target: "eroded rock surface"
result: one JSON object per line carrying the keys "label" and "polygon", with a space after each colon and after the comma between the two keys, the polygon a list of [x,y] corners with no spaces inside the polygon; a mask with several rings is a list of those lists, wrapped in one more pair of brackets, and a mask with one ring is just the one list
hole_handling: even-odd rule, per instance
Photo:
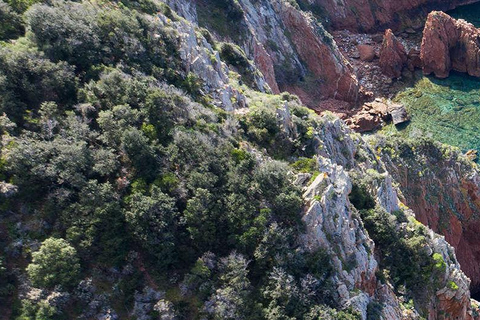
{"label": "eroded rock surface", "polygon": [[401,76],[403,69],[407,62],[407,54],[405,49],[402,43],[396,38],[391,29],[387,29],[385,33],[383,42],[382,47],[380,53],[380,59],[379,63],[383,73],[388,76],[393,78],[397,78]]}
{"label": "eroded rock surface", "polygon": [[[261,72],[273,93],[287,91],[298,95],[306,105],[313,108],[318,107],[323,100],[333,99],[347,102],[352,106],[358,101],[359,89],[358,81],[351,66],[339,51],[334,40],[317,19],[293,6],[288,1],[276,0],[239,0],[238,4],[243,14],[237,25],[238,29],[229,36],[225,30],[208,29],[220,40],[234,42],[240,46]],[[197,10],[201,10],[201,6],[195,6],[198,1],[193,1],[194,5],[189,0],[169,0],[186,19],[197,19]]]}
{"label": "eroded rock surface", "polygon": [[480,227],[480,175],[476,165],[454,148],[427,141],[420,141],[413,146],[413,142],[399,144],[395,142],[384,141],[379,144],[377,148],[382,151],[382,158],[388,170],[399,184],[406,204],[414,210],[417,219],[437,232],[444,235],[446,240],[456,249],[456,254],[462,268],[472,281],[473,292],[480,291],[480,235],[478,231]]}
{"label": "eroded rock surface", "polygon": [[436,77],[443,78],[448,77],[451,70],[467,73],[472,76],[480,77],[480,44],[478,41],[480,34],[480,30],[476,28],[471,24],[462,19],[456,20],[443,12],[435,11],[429,14],[424,30],[421,49],[421,56],[424,74],[429,74],[434,73]]}
{"label": "eroded rock surface", "polygon": [[313,2],[325,11],[334,29],[346,29],[363,32],[371,32],[391,28],[395,30],[407,29],[412,27],[416,28],[421,28],[425,18],[432,9],[441,10],[445,11],[450,10],[462,5],[478,2],[478,0],[455,0],[451,1],[437,0],[398,0],[394,1],[372,0],[345,0],[341,1],[331,0],[314,0]]}

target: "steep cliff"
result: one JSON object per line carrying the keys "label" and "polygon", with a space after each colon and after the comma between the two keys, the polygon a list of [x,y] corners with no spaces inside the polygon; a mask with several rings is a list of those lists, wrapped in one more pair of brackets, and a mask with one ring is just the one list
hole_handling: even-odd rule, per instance
{"label": "steep cliff", "polygon": [[332,27],[336,29],[347,29],[364,32],[371,32],[381,30],[387,28],[391,28],[397,31],[408,27],[421,28],[426,16],[433,10],[451,10],[458,6],[477,2],[477,0],[457,0],[453,1],[431,0],[418,0],[408,1],[404,0],[396,1],[368,0],[346,0],[342,1],[326,0],[314,0],[315,4],[322,8],[322,12],[327,16]]}
{"label": "steep cliff", "polygon": [[[358,82],[351,67],[339,51],[333,39],[323,27],[320,21],[300,10],[287,1],[276,0],[272,1],[266,0],[257,1],[243,0],[236,2],[238,14],[232,23],[231,14],[226,8],[216,6],[214,2],[198,0],[193,2],[185,0],[175,0],[172,4],[187,18],[194,18],[199,25],[207,28],[220,39],[233,41],[242,47],[249,58],[253,60],[262,73],[273,92],[288,91],[298,95],[304,103],[311,107],[317,107],[322,100],[333,99],[344,101],[354,105],[359,98],[359,89]],[[215,20],[203,18],[213,11],[217,16]]]}
{"label": "steep cliff", "polygon": [[[358,84],[350,67],[320,23],[290,2],[278,0],[185,1],[126,1],[119,2],[97,1],[40,3],[32,6],[24,16],[28,37],[0,45],[0,201],[0,314],[20,319],[264,319],[473,319],[479,314],[470,299],[470,281],[460,268],[453,247],[441,236],[419,222],[428,204],[416,207],[416,199],[403,189],[402,166],[418,159],[410,155],[402,163],[390,154],[391,147],[375,135],[366,138],[351,131],[344,122],[327,112],[321,117],[303,105],[315,107],[325,99],[355,103],[358,97]],[[476,202],[478,179],[471,163],[465,162],[453,182],[456,187],[466,175],[472,180],[460,186],[466,216],[469,201]],[[440,205],[425,213],[427,217],[444,214]],[[391,32],[385,48],[398,49]],[[424,197],[437,195],[426,187]],[[299,95],[281,93],[284,89]]]}
{"label": "steep cliff", "polygon": [[406,204],[412,208],[416,214],[417,219],[437,232],[444,235],[447,241],[455,247],[457,256],[463,271],[472,279],[472,289],[475,293],[480,290],[480,271],[479,267],[480,255],[477,244],[480,239],[478,233],[480,205],[479,199],[480,193],[479,187],[480,181],[478,166],[454,148],[445,146],[429,141],[402,141],[398,143],[394,140],[380,140],[378,147],[389,171],[400,185]]}
{"label": "steep cliff", "polygon": [[[418,319],[422,316],[429,319],[471,319],[478,311],[472,309],[469,289],[470,281],[461,271],[452,246],[441,236],[426,228],[414,218],[414,213],[399,198],[401,191],[396,189],[394,177],[390,175],[388,163],[379,158],[373,148],[358,135],[353,133],[339,120],[328,115],[321,118],[322,126],[314,130],[313,137],[316,153],[315,173],[312,179],[310,174],[299,174],[296,182],[303,186],[306,209],[303,218],[307,230],[302,237],[303,244],[309,251],[320,247],[329,254],[333,262],[336,301],[343,307],[351,307],[361,313],[361,319],[372,318],[374,306],[380,305],[379,314],[385,319]],[[298,129],[293,123],[288,110],[279,113],[281,126],[291,128],[289,135],[293,139]],[[412,242],[404,247],[397,247],[396,241]],[[406,305],[404,299],[413,299],[415,307]],[[379,231],[378,227],[392,228],[388,231]],[[378,219],[379,225],[371,224]],[[400,261],[408,257],[409,262]],[[409,254],[418,255],[415,259]],[[406,256],[401,258],[397,254]]]}
{"label": "steep cliff", "polygon": [[424,29],[421,50],[421,56],[424,73],[429,74],[433,73],[440,78],[444,78],[448,76],[451,70],[467,73],[472,76],[480,76],[480,45],[477,41],[480,31],[471,24],[463,20],[456,20],[442,12],[433,11],[429,15]]}

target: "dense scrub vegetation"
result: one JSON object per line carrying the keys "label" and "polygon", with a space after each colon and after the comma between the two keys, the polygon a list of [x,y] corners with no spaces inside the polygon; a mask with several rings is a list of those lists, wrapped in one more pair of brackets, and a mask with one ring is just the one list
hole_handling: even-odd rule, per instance
{"label": "dense scrub vegetation", "polygon": [[[157,0],[128,1],[71,1],[0,0],[0,64],[0,132],[2,136],[0,162],[0,311],[12,319],[44,319],[107,318],[222,319],[359,319],[359,314],[351,310],[340,310],[332,278],[335,272],[329,255],[322,250],[307,252],[300,244],[299,236],[305,230],[300,218],[304,205],[299,187],[293,183],[295,172],[319,175],[317,159],[312,157],[321,148],[313,137],[315,131],[322,131],[322,120],[301,105],[297,97],[288,94],[270,95],[252,90],[256,70],[240,48],[228,42],[217,42],[206,29],[196,28],[198,35],[219,52],[220,59],[238,73],[230,72],[231,81],[249,100],[249,112],[236,114],[224,111],[212,102],[213,97],[205,93],[202,81],[182,63],[179,32],[167,23],[181,20],[168,6]],[[411,232],[398,228],[402,215],[396,217],[379,210],[362,185],[354,186],[351,197],[377,247],[385,280],[415,293],[419,285],[431,281],[440,262],[422,251],[425,230],[416,225]],[[221,1],[198,1],[200,24],[219,28],[236,26],[243,14],[237,0]],[[372,302],[368,310],[369,317],[377,318],[381,307]],[[282,123],[281,113],[288,114],[289,123]],[[407,258],[414,266],[397,264]],[[204,21],[209,14],[216,18]]]}
{"label": "dense scrub vegetation", "polygon": [[[165,293],[165,300],[151,312],[164,315],[174,314],[181,319],[204,317],[215,319],[307,319],[328,318],[355,319],[354,313],[336,311],[329,282],[332,270],[328,257],[322,252],[304,252],[298,246],[297,236],[301,231],[300,213],[302,206],[300,191],[292,182],[292,173],[288,163],[249,151],[249,144],[267,148],[274,157],[284,159],[287,154],[308,155],[308,149],[302,148],[308,139],[309,120],[301,120],[309,112],[293,103],[303,138],[293,143],[280,130],[273,109],[261,103],[248,115],[236,119],[199,97],[179,62],[176,31],[164,27],[151,15],[160,12],[175,19],[168,7],[154,1],[88,2],[0,2],[0,38],[17,40],[0,45],[0,130],[3,137],[0,170],[2,185],[15,191],[2,196],[1,228],[8,231],[2,235],[0,274],[2,310],[19,319],[73,319],[91,307],[93,284],[102,298],[103,307],[113,305],[120,318],[128,318],[134,302],[134,294],[152,286]],[[219,45],[223,60],[241,69],[248,67],[246,59],[232,44]],[[33,299],[20,294],[18,286],[27,282],[47,294]],[[29,279],[16,279],[13,269],[24,269]],[[232,19],[238,19],[233,0],[227,8]],[[52,295],[64,297],[67,292],[68,299],[55,300]],[[219,0],[215,5],[222,9],[226,4]],[[283,140],[283,151],[274,151]]]}

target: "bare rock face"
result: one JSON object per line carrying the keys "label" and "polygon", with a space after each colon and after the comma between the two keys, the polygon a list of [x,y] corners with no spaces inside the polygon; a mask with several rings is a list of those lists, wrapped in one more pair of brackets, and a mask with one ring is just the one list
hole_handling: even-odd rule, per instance
{"label": "bare rock face", "polygon": [[[296,51],[310,73],[319,80],[313,88],[309,89],[297,84],[287,85],[286,89],[291,88],[293,92],[303,91],[313,98],[320,100],[331,98],[351,102],[355,102],[358,95],[358,82],[351,67],[338,50],[334,40],[326,31],[308,16],[299,11],[289,4],[284,2],[280,6],[280,15],[284,24],[291,35],[290,38]],[[308,105],[312,105],[313,101],[303,101]],[[301,98],[306,96],[303,94],[299,94]]]}
{"label": "bare rock face", "polygon": [[471,24],[463,20],[455,20],[443,12],[435,11],[429,14],[424,30],[421,49],[421,57],[424,73],[429,74],[434,73],[436,77],[443,78],[448,77],[451,70],[467,73],[472,76],[480,77],[480,44],[478,41],[480,34],[480,30],[476,28]]}
{"label": "bare rock face", "polygon": [[[319,107],[323,100],[334,99],[340,101],[345,101],[352,105],[356,104],[359,94],[359,84],[352,67],[339,51],[334,40],[317,20],[284,0],[238,0],[238,5],[244,14],[238,24],[238,30],[231,32],[238,36],[220,36],[220,30],[208,29],[222,41],[234,42],[244,50],[249,59],[253,60],[273,93],[285,91],[298,95],[304,104],[312,108]],[[191,4],[192,0],[169,0],[178,10],[187,19],[198,16],[194,11],[202,9]]]}
{"label": "bare rock face", "polygon": [[[367,319],[367,310],[370,302],[382,302],[382,319],[421,319],[416,310],[404,309],[389,285],[381,283],[376,277],[379,266],[375,255],[369,254],[375,251],[375,244],[371,240],[348,197],[354,176],[371,177],[368,190],[378,206],[390,213],[402,209],[408,216],[413,217],[413,211],[406,208],[401,201],[401,192],[395,187],[396,181],[385,168],[390,168],[382,161],[390,159],[377,157],[368,143],[358,136],[350,136],[350,130],[340,121],[327,119],[321,132],[314,133],[320,143],[317,155],[319,175],[309,185],[305,186],[303,196],[307,205],[303,218],[306,228],[302,243],[307,249],[322,248],[331,256],[335,271],[334,283],[339,304],[345,307],[351,307],[359,312],[363,320]],[[444,263],[435,283],[435,288],[425,301],[421,302],[421,309],[425,318],[433,320],[440,319],[473,319],[476,312],[472,311],[469,288],[470,281],[460,269],[453,247],[441,236],[430,230],[426,230],[426,250],[441,257]],[[359,161],[354,154],[362,152],[363,160]],[[399,228],[406,227],[400,223]]]}
{"label": "bare rock face", "polygon": [[379,63],[383,73],[388,76],[393,78],[397,78],[401,76],[403,68],[407,62],[407,54],[405,49],[401,42],[396,38],[391,29],[387,29],[385,33],[383,42],[382,47],[380,53],[380,59]]}
{"label": "bare rock face", "polygon": [[[157,15],[158,22],[165,28],[174,28],[178,34],[179,56],[186,70],[187,70],[202,80],[202,88],[203,92],[210,95],[213,99],[213,103],[222,108],[230,111],[236,108],[240,108],[245,106],[245,97],[236,89],[231,84],[228,76],[229,70],[225,63],[222,63],[219,54],[205,38],[197,32],[194,23],[184,19],[172,20],[159,12]],[[175,7],[188,17],[195,17],[190,3],[184,3],[179,0],[175,0]],[[268,91],[269,89],[264,77],[259,73],[257,73],[254,80],[255,84],[260,91]]]}
{"label": "bare rock face", "polygon": [[393,1],[375,0],[314,0],[309,2],[320,7],[326,12],[331,24],[334,29],[347,29],[352,31],[369,32],[378,31],[387,28],[391,28],[395,30],[408,29],[412,27],[417,28],[421,28],[425,18],[432,9],[447,11],[455,8],[459,6],[478,2],[478,0],[454,0],[450,1],[440,0],[397,0]]}
{"label": "bare rock face", "polygon": [[382,152],[382,160],[387,164],[387,169],[399,184],[406,204],[413,209],[418,220],[440,234],[444,235],[446,240],[455,248],[457,257],[463,271],[472,281],[471,285],[473,292],[480,292],[480,218],[478,214],[480,210],[480,173],[476,165],[470,161],[467,157],[451,147],[444,146],[431,142],[425,142],[415,146],[404,146],[400,151],[393,145],[393,156]]}

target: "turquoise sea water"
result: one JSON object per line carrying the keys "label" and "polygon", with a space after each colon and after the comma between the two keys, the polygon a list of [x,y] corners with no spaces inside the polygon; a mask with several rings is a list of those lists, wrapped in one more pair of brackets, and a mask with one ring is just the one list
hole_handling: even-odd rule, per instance
{"label": "turquoise sea water", "polygon": [[480,4],[476,3],[474,4],[460,7],[454,10],[447,12],[449,15],[457,19],[463,19],[475,25],[477,28],[480,27]]}
{"label": "turquoise sea water", "polygon": [[397,95],[395,100],[405,104],[412,119],[408,125],[398,128],[401,133],[413,138],[427,136],[439,141],[458,147],[464,150],[471,149],[476,149],[480,151],[480,79],[453,72],[448,79],[437,79],[433,77],[423,77],[417,81],[413,88],[409,88]]}
{"label": "turquoise sea water", "polygon": [[[405,90],[397,95],[395,100],[405,104],[412,118],[409,124],[396,130],[391,127],[387,128],[387,132],[393,130],[405,135],[412,137],[428,136],[445,143],[459,147],[464,150],[473,149],[480,151],[480,78],[475,78],[461,73],[453,73],[446,79],[437,79],[433,77],[426,77],[420,76],[414,87]],[[475,4],[456,9],[448,13],[456,18],[462,18],[480,27],[480,4]]]}

